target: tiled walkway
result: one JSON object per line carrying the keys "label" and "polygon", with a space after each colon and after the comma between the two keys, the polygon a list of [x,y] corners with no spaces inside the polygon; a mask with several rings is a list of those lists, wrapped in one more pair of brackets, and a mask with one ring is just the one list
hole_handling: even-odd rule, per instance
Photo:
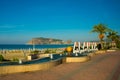
{"label": "tiled walkway", "polygon": [[44,71],[39,71],[31,72],[21,73],[5,75],[0,76],[0,80],[120,80],[120,51],[116,51],[116,52],[109,53],[96,55],[92,57],[92,59],[90,61],[82,63],[70,63],[62,64],[51,69]]}

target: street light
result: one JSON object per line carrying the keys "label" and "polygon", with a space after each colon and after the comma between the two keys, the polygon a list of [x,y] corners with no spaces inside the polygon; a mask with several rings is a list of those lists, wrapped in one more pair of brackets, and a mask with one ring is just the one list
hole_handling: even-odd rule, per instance
{"label": "street light", "polygon": [[33,41],[32,39],[33,50],[34,52],[35,48],[34,39]]}

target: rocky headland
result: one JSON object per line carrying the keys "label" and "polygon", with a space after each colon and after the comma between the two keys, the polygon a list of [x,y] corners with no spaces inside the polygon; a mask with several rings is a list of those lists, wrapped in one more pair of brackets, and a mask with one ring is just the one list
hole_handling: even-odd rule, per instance
{"label": "rocky headland", "polygon": [[64,41],[60,39],[47,38],[41,37],[39,38],[34,38],[27,42],[27,44],[71,44],[73,42],[70,40]]}

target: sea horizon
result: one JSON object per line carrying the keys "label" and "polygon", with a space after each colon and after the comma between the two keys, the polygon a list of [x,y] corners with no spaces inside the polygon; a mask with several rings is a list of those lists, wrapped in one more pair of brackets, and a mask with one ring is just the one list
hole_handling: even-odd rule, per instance
{"label": "sea horizon", "polygon": [[[16,49],[33,49],[33,46],[32,44],[0,44],[0,48],[1,50],[4,49],[9,49],[7,50]],[[34,45],[34,48],[39,49],[44,49],[47,48],[45,49],[50,48],[62,48],[70,46],[73,46],[73,44],[36,44],[38,45]]]}

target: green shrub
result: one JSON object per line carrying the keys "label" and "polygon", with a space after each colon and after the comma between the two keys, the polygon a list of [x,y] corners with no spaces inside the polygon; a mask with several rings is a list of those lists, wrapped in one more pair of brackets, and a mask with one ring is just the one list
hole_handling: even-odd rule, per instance
{"label": "green shrub", "polygon": [[0,61],[3,61],[4,59],[4,58],[1,54],[0,56]]}
{"label": "green shrub", "polygon": [[12,61],[18,62],[20,60],[17,58],[13,58]]}
{"label": "green shrub", "polygon": [[116,45],[118,49],[119,48],[120,50],[120,41],[116,41]]}
{"label": "green shrub", "polygon": [[38,54],[40,52],[37,50],[33,51],[30,53],[34,54]]}
{"label": "green shrub", "polygon": [[51,52],[52,53],[56,53],[57,50],[56,49],[52,49]]}
{"label": "green shrub", "polygon": [[46,48],[45,53],[50,53],[50,51],[51,50],[47,49]]}

